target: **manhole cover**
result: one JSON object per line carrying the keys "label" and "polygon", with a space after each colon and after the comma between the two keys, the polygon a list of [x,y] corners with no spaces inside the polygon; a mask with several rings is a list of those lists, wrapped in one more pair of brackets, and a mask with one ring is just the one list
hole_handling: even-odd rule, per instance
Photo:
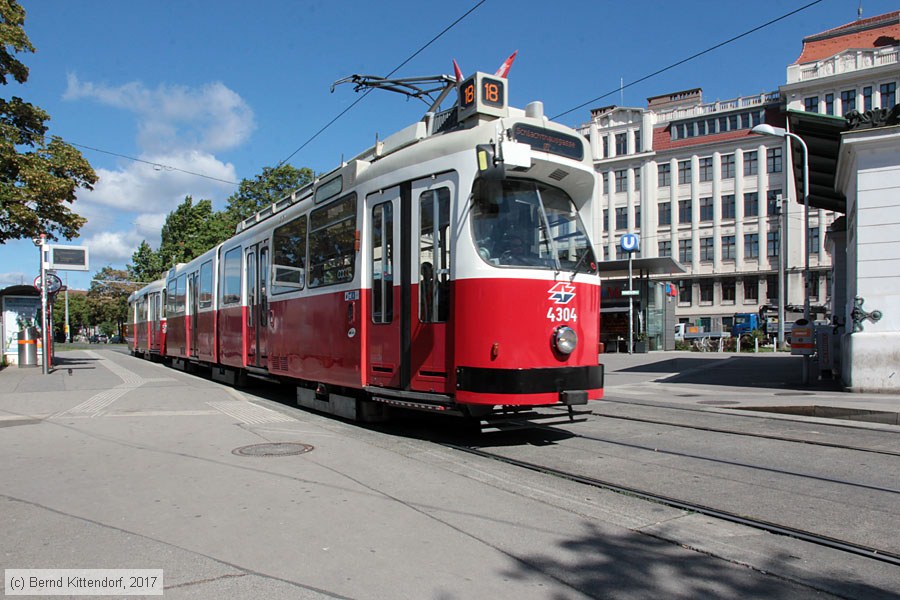
{"label": "manhole cover", "polygon": [[675,396],[680,397],[698,397],[701,395],[699,394],[694,394],[689,393],[685,394],[678,394]]}
{"label": "manhole cover", "polygon": [[315,448],[309,444],[295,443],[264,443],[245,446],[234,449],[231,453],[241,456],[269,457],[280,456],[287,456],[303,454],[311,451]]}
{"label": "manhole cover", "polygon": [[698,402],[699,404],[720,406],[729,405],[733,405],[740,403],[736,401],[716,400],[703,400]]}

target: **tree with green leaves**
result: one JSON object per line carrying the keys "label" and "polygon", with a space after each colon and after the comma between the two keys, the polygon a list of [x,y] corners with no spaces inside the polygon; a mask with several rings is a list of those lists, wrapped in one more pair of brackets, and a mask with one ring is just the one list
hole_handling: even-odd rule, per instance
{"label": "tree with green leaves", "polygon": [[227,207],[222,211],[213,211],[211,200],[201,200],[195,204],[191,196],[187,196],[183,202],[167,216],[162,232],[160,248],[155,252],[145,240],[132,256],[128,269],[134,280],[148,282],[159,278],[175,264],[189,261],[232,236],[238,223],[313,180],[313,170],[306,168],[296,168],[290,165],[282,165],[274,168],[266,167],[261,174],[252,179],[243,179],[238,190],[227,199]]}
{"label": "tree with green leaves", "polygon": [[[128,316],[128,308],[127,299],[130,294],[142,286],[133,282],[128,271],[116,269],[106,266],[96,273],[87,295],[90,317],[90,323],[93,325],[106,323],[115,324],[115,333],[120,332]],[[110,330],[103,333],[111,334]]]}
{"label": "tree with green leaves", "polygon": [[92,325],[90,317],[90,308],[88,304],[87,292],[76,290],[69,290],[67,293],[63,292],[57,293],[53,306],[54,330],[57,339],[63,338],[65,334],[66,312],[66,299],[68,296],[68,308],[70,332],[73,339],[81,330]]}
{"label": "tree with green leaves", "polygon": [[162,266],[167,269],[178,263],[185,263],[200,255],[232,235],[233,229],[228,228],[222,213],[213,210],[211,200],[201,200],[195,204],[191,196],[187,196],[183,202],[172,212],[167,217],[161,233],[161,243],[158,252]]}
{"label": "tree with green leaves", "polygon": [[314,172],[308,168],[296,168],[286,163],[277,167],[265,167],[262,173],[251,179],[242,179],[238,190],[228,198],[225,213],[227,221],[233,231],[237,223],[263,209],[301,187],[314,179]]}
{"label": "tree with green leaves", "polygon": [[[35,237],[45,232],[51,241],[61,237],[73,239],[87,220],[72,211],[69,206],[75,201],[78,187],[90,190],[97,179],[95,172],[79,151],[56,136],[47,136],[49,115],[38,107],[16,96],[0,99],[0,243],[10,240]],[[22,52],[35,52],[24,30],[25,10],[14,0],[0,0],[0,84],[7,85],[11,76],[19,85],[27,81],[29,70],[15,55]]]}
{"label": "tree with green leaves", "polygon": [[148,283],[160,278],[166,272],[160,254],[152,249],[145,239],[132,256],[132,261],[126,268],[134,281]]}
{"label": "tree with green leaves", "polygon": [[200,255],[232,235],[234,229],[229,227],[223,212],[213,210],[211,200],[201,200],[195,204],[191,196],[186,196],[184,201],[173,211],[168,214],[161,232],[161,241],[159,249],[154,252],[145,239],[132,256],[132,262],[126,267],[133,280],[147,283],[162,277],[168,269],[178,263],[185,263]]}

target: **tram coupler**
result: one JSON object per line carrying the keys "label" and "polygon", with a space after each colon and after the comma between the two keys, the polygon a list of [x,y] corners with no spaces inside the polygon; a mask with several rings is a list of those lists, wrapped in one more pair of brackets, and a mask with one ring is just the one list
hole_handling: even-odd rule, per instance
{"label": "tram coupler", "polygon": [[587,391],[561,391],[559,395],[559,401],[567,406],[580,405],[586,405],[588,402],[588,395]]}
{"label": "tram coupler", "polygon": [[569,420],[574,423],[576,414],[574,410],[574,405],[586,405],[588,401],[588,395],[586,391],[562,391],[560,394],[560,402],[567,406]]}

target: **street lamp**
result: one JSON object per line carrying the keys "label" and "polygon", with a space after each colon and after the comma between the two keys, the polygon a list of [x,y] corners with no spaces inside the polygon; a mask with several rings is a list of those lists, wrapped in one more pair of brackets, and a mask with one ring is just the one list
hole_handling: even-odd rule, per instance
{"label": "street lamp", "polygon": [[[802,195],[803,193],[805,230],[803,238],[805,242],[804,257],[804,318],[810,325],[810,301],[809,296],[810,274],[809,262],[810,258],[809,245],[809,170],[808,149],[804,140],[799,136],[789,132],[785,129],[767,124],[760,124],[750,129],[753,134],[776,137],[784,139],[789,138],[793,141],[799,142],[802,150]],[[803,384],[807,386],[810,382],[810,355],[804,355],[802,376]]]}

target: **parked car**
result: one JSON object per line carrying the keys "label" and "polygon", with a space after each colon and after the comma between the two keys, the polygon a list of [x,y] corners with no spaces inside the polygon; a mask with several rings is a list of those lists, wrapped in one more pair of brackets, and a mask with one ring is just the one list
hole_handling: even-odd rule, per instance
{"label": "parked car", "polygon": [[96,343],[101,344],[99,343],[105,344],[109,342],[107,334],[96,334],[91,336],[89,341],[93,344]]}

